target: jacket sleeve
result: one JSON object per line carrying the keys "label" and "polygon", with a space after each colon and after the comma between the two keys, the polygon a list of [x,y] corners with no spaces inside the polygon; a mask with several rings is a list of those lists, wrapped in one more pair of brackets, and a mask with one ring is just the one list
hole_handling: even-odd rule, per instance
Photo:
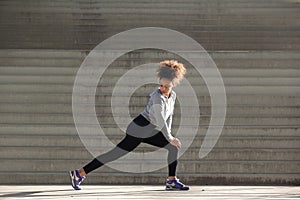
{"label": "jacket sleeve", "polygon": [[172,114],[171,114],[166,121],[167,125],[168,128],[171,133],[172,120],[173,116]]}
{"label": "jacket sleeve", "polygon": [[173,140],[174,138],[171,133],[171,127],[172,119],[171,115],[168,119],[164,119],[163,114],[165,111],[163,107],[164,101],[163,103],[163,99],[158,96],[155,96],[153,99],[153,103],[150,110],[150,117],[151,123],[155,125],[159,131],[161,131],[165,137],[169,142]]}

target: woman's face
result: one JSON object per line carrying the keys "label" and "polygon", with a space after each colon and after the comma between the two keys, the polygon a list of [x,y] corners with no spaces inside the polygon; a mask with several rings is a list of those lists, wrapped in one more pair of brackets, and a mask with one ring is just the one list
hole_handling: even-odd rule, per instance
{"label": "woman's face", "polygon": [[166,78],[161,78],[160,80],[159,78],[159,83],[160,87],[159,88],[162,94],[166,95],[168,97],[170,96],[172,89],[174,86],[171,80],[170,80]]}

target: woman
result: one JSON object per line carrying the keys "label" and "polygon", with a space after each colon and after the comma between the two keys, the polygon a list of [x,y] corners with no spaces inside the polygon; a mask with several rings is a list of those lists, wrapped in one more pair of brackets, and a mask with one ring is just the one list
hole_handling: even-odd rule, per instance
{"label": "woman", "polygon": [[171,131],[172,118],[176,97],[176,93],[171,89],[175,86],[179,84],[186,72],[185,66],[177,61],[173,60],[166,60],[161,62],[157,72],[160,87],[151,93],[149,102],[143,112],[138,116],[128,125],[125,138],[112,150],[99,156],[82,168],[78,170],[69,171],[73,189],[78,190],[82,189],[79,186],[85,178],[87,174],[109,162],[117,159],[129,152],[133,151],[140,143],[147,143],[158,147],[168,149],[168,165],[169,175],[166,184],[166,190],[189,190],[189,187],[180,182],[176,177],[176,173],[178,150],[181,146],[181,141],[177,138],[172,136]]}

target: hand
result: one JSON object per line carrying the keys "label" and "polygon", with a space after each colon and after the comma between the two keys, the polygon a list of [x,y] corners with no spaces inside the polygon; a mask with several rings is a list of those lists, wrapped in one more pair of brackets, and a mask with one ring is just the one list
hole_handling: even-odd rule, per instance
{"label": "hand", "polygon": [[181,147],[181,143],[179,139],[177,138],[173,138],[175,139],[171,140],[170,144],[176,147],[178,148],[176,149],[180,149]]}

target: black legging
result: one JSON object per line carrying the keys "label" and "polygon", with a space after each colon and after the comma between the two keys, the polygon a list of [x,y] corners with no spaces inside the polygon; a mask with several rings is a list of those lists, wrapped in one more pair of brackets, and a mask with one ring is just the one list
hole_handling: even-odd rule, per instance
{"label": "black legging", "polygon": [[[114,148],[108,152],[101,155],[94,159],[89,163],[85,166],[83,168],[86,174],[87,174],[96,169],[107,163],[115,160],[125,155],[129,152],[133,151],[137,146],[143,142],[157,147],[164,148],[168,150],[168,162],[169,176],[176,176],[177,159],[178,155],[178,149],[167,141],[162,132],[158,132],[149,137],[145,137],[141,138],[132,136],[133,135],[128,134],[129,131],[127,129],[127,133],[124,139]],[[149,121],[140,115],[132,121],[139,126],[143,127],[149,124]]]}

